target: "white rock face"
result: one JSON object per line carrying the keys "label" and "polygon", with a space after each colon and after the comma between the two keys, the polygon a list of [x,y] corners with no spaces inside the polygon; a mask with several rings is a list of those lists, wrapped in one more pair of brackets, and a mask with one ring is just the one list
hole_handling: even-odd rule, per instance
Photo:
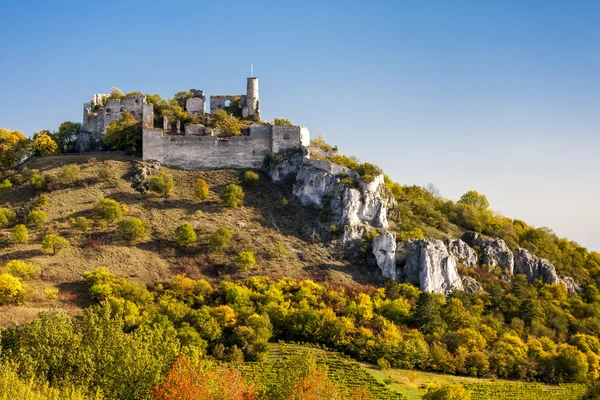
{"label": "white rock face", "polygon": [[455,257],[459,265],[462,265],[468,267],[473,267],[477,266],[478,259],[476,251],[468,245],[463,240],[459,239],[457,240],[449,240],[448,245],[448,249],[450,253]]}
{"label": "white rock face", "polygon": [[491,269],[498,267],[502,268],[509,276],[513,274],[515,264],[514,255],[507,246],[504,240],[497,238],[490,238],[482,237],[478,234],[473,232],[469,232],[463,236],[464,241],[472,247],[479,246],[482,258],[481,260],[482,264],[486,265]]}
{"label": "white rock face", "polygon": [[529,251],[522,248],[517,248],[515,252],[515,273],[524,274],[530,283],[541,276],[545,283],[553,284],[559,282],[559,278],[557,274],[555,266],[548,261],[549,260],[539,258]]}
{"label": "white rock face", "polygon": [[456,259],[450,254],[442,241],[435,239],[422,239],[411,241],[407,247],[407,253],[406,264],[404,268],[404,273],[407,280],[412,283],[418,284],[421,290],[429,292],[448,294],[455,290],[463,290],[463,285],[456,268]]}
{"label": "white rock face", "polygon": [[567,289],[567,291],[571,294],[577,294],[581,292],[581,286],[571,277],[566,276],[563,276],[559,277],[559,282],[563,284]]}
{"label": "white rock face", "polygon": [[377,264],[382,271],[382,275],[386,278],[390,279],[397,280],[396,263],[396,235],[393,233],[384,233],[376,237],[372,242],[372,247],[377,263]]}
{"label": "white rock face", "polygon": [[463,287],[465,291],[470,293],[483,292],[484,290],[482,285],[475,279],[471,277],[467,276],[463,276],[461,279],[462,281]]}

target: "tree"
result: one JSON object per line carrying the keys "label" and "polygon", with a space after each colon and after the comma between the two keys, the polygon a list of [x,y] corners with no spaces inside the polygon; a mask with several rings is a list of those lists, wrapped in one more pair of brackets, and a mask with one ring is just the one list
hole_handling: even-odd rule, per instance
{"label": "tree", "polygon": [[195,243],[197,239],[197,236],[192,225],[189,223],[184,223],[176,228],[175,234],[178,245],[183,247]]}
{"label": "tree", "polygon": [[439,387],[434,387],[430,388],[423,398],[425,400],[471,400],[471,393],[465,389],[463,385],[459,384],[445,384]]}
{"label": "tree", "polygon": [[0,228],[4,228],[8,227],[8,226],[16,216],[15,212],[7,208],[0,207]]}
{"label": "tree", "polygon": [[247,270],[255,266],[256,262],[255,260],[254,253],[250,251],[243,251],[237,254],[234,262],[240,269]]}
{"label": "tree", "polygon": [[202,179],[198,179],[195,184],[194,191],[194,198],[200,202],[203,202],[207,200],[209,195],[209,189],[208,185],[206,181]]}
{"label": "tree", "polygon": [[259,179],[260,178],[258,173],[254,172],[254,171],[249,170],[245,172],[243,176],[243,180],[246,185],[250,186],[256,183]]}
{"label": "tree", "polygon": [[418,298],[414,315],[414,319],[417,326],[423,333],[427,334],[444,331],[444,322],[441,316],[441,307],[435,295],[427,292],[421,292]]}
{"label": "tree", "polygon": [[291,391],[290,400],[343,400],[339,386],[328,377],[325,371],[319,368],[317,368],[309,373],[305,380],[296,383]]}
{"label": "tree", "polygon": [[6,179],[5,180],[0,182],[0,195],[5,195],[9,193],[13,190],[13,186],[10,180]]}
{"label": "tree", "polygon": [[28,231],[25,225],[21,224],[19,224],[12,228],[11,232],[12,238],[15,243],[23,244],[27,243],[29,239],[28,236]]}
{"label": "tree", "polygon": [[241,135],[241,125],[239,119],[235,117],[228,115],[225,110],[218,110],[214,115],[216,122],[215,126],[219,129],[219,136],[224,137],[237,136]]}
{"label": "tree", "polygon": [[488,209],[490,204],[486,196],[477,192],[478,191],[471,190],[464,194],[458,202],[470,205],[481,211]]}
{"label": "tree", "polygon": [[44,130],[34,134],[33,150],[36,154],[41,156],[54,154],[60,151],[57,144],[50,135],[49,131]]}
{"label": "tree", "polygon": [[65,121],[59,126],[58,131],[51,134],[52,139],[55,141],[58,146],[58,149],[62,152],[71,152],[75,150],[76,140],[83,130],[81,123],[73,122],[69,121]]}
{"label": "tree", "polygon": [[118,231],[121,238],[129,242],[129,244],[134,245],[144,241],[148,239],[151,230],[151,226],[149,222],[141,220],[133,217],[122,220],[118,223]]}
{"label": "tree", "polygon": [[133,114],[123,111],[121,120],[117,120],[113,121],[108,125],[106,134],[103,139],[104,144],[108,146],[112,150],[123,150],[131,152],[138,152],[141,150],[142,142],[142,129],[141,122],[136,120]]}
{"label": "tree", "polygon": [[173,189],[174,185],[173,177],[168,173],[163,171],[160,174],[151,176],[147,179],[147,183],[150,191],[152,191],[164,197],[169,197]]}
{"label": "tree", "polygon": [[27,218],[27,222],[30,227],[34,227],[38,228],[42,226],[47,220],[47,215],[44,211],[38,210],[34,210],[29,213]]}
{"label": "tree", "polygon": [[54,255],[61,250],[69,247],[70,245],[67,239],[55,234],[47,234],[42,240],[42,247],[44,250],[48,250],[52,251],[53,256]]}
{"label": "tree", "polygon": [[40,173],[34,173],[31,177],[30,179],[30,183],[33,188],[39,191],[40,190],[44,190],[46,187],[47,183],[45,175],[39,174]]}
{"label": "tree", "polygon": [[97,202],[93,208],[93,212],[100,218],[108,222],[112,222],[116,220],[121,219],[123,212],[127,210],[126,206],[122,205],[117,201],[113,199],[104,198]]}
{"label": "tree", "polygon": [[5,266],[8,271],[14,276],[25,279],[30,279],[40,273],[40,269],[39,265],[31,263],[26,263],[20,260],[11,260]]}
{"label": "tree", "polygon": [[232,239],[232,235],[230,231],[224,227],[220,227],[210,238],[210,244],[213,249],[217,251],[221,251],[227,247]]}
{"label": "tree", "polygon": [[22,301],[24,297],[26,292],[25,288],[20,279],[8,273],[0,273],[0,304],[18,303]]}
{"label": "tree", "polygon": [[293,126],[293,124],[289,119],[281,118],[274,118],[274,123],[272,123],[276,126]]}
{"label": "tree", "polygon": [[245,195],[243,189],[239,185],[233,184],[229,184],[226,188],[225,192],[223,193],[222,198],[226,206],[236,208],[243,203],[244,195]]}
{"label": "tree", "polygon": [[30,140],[19,131],[11,131],[4,128],[0,128],[0,168],[6,168],[14,165],[22,159],[27,154]]}

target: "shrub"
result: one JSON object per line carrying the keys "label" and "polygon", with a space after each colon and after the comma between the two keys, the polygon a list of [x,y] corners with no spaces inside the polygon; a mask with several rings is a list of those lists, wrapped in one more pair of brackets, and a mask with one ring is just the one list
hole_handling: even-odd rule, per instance
{"label": "shrub", "polygon": [[471,190],[464,194],[458,202],[470,205],[481,211],[488,208],[490,204],[486,196],[477,192],[478,191]]}
{"label": "shrub", "polygon": [[0,182],[0,195],[5,195],[12,191],[13,190],[13,186],[10,180],[6,179],[4,181]]}
{"label": "shrub", "polygon": [[121,218],[123,213],[127,211],[126,207],[115,200],[106,198],[101,200],[94,206],[93,211],[98,217],[108,222],[112,222],[116,220]]}
{"label": "shrub", "polygon": [[141,220],[137,218],[128,218],[123,220],[118,223],[118,231],[121,238],[130,243],[128,244],[134,245],[148,239],[151,230],[151,226],[149,222]]}
{"label": "shrub", "polygon": [[150,191],[155,192],[164,197],[168,197],[171,193],[174,185],[173,179],[171,175],[165,172],[161,172],[160,174],[151,176],[147,179],[147,183]]}
{"label": "shrub", "polygon": [[194,196],[198,201],[203,202],[207,200],[208,198],[209,193],[209,189],[208,185],[206,181],[202,179],[198,179],[195,184],[194,191]]}
{"label": "shrub", "polygon": [[40,173],[35,173],[31,176],[30,180],[30,184],[34,189],[39,190],[43,190],[45,189],[47,185],[47,181],[45,175],[39,174]]}
{"label": "shrub", "polygon": [[74,228],[79,230],[83,232],[88,232],[90,231],[92,227],[93,221],[85,217],[81,216],[80,216],[76,218],[70,218],[69,220],[69,224]]}
{"label": "shrub", "polygon": [[227,112],[223,110],[218,110],[215,114],[216,126],[219,130],[219,136],[224,137],[237,136],[241,135],[241,125],[240,121],[236,118],[227,114]]}
{"label": "shrub", "polygon": [[124,112],[121,119],[112,121],[107,127],[106,134],[102,140],[110,149],[115,150],[138,151],[141,149],[142,137],[142,126],[140,122],[135,119],[134,115],[128,112]]}
{"label": "shrub", "polygon": [[427,394],[422,398],[425,400],[471,400],[471,395],[469,391],[465,389],[463,385],[459,384],[447,384],[440,386],[436,386],[429,388]]}
{"label": "shrub", "polygon": [[21,224],[14,226],[11,232],[13,241],[16,243],[24,244],[28,242],[29,238],[28,237],[28,231],[25,225]]}
{"label": "shrub", "polygon": [[77,182],[81,179],[81,170],[79,166],[75,164],[68,164],[63,167],[61,171],[57,176],[58,182],[64,185],[68,185]]}
{"label": "shrub", "polygon": [[106,181],[110,180],[114,178],[114,172],[108,167],[105,167],[101,168],[98,174],[98,177],[100,181]]}
{"label": "shrub", "polygon": [[22,301],[24,297],[26,292],[25,288],[20,279],[8,273],[2,273],[0,276],[0,304],[18,303]]}
{"label": "shrub", "polygon": [[243,251],[239,253],[238,254],[234,261],[235,263],[240,269],[247,270],[255,266],[256,264],[254,253],[250,251]]}
{"label": "shrub", "polygon": [[55,234],[47,234],[42,240],[42,247],[44,250],[51,251],[53,255],[54,255],[61,250],[69,247],[70,245],[67,239]]}
{"label": "shrub", "polygon": [[36,199],[36,202],[35,207],[39,209],[45,209],[48,204],[48,199],[47,195],[43,194]]}
{"label": "shrub", "polygon": [[376,177],[382,174],[382,169],[377,166],[367,162],[366,162],[358,166],[357,171],[364,182],[369,183],[373,181]]}
{"label": "shrub", "polygon": [[7,208],[0,208],[0,228],[6,228],[12,222],[16,215],[17,214],[13,211]]}
{"label": "shrub", "polygon": [[282,118],[274,118],[274,125],[277,126],[293,126],[292,122],[288,119]]}
{"label": "shrub", "polygon": [[30,279],[39,273],[40,269],[39,265],[31,263],[26,263],[20,260],[13,260],[6,263],[6,268],[11,274],[20,278],[26,279]]}
{"label": "shrub", "polygon": [[253,171],[248,170],[244,173],[243,178],[244,183],[249,186],[253,185],[255,183],[259,180],[259,174]]}
{"label": "shrub", "polygon": [[58,297],[59,289],[57,288],[48,288],[44,289],[44,294],[46,298],[46,299],[51,300],[57,299]]}
{"label": "shrub", "polygon": [[231,241],[232,237],[232,233],[225,227],[220,227],[210,238],[210,245],[214,250],[221,251],[227,247]]}
{"label": "shrub", "polygon": [[44,211],[38,210],[32,210],[28,215],[27,220],[27,224],[31,227],[41,227],[47,220],[47,215]]}
{"label": "shrub", "polygon": [[59,152],[57,143],[53,140],[48,131],[42,131],[34,135],[33,151],[38,155],[49,155],[54,154]]}
{"label": "shrub", "polygon": [[236,208],[243,203],[244,193],[242,188],[239,185],[229,184],[226,189],[222,196],[222,198],[226,206]]}
{"label": "shrub", "polygon": [[183,247],[192,244],[196,242],[197,236],[192,225],[188,223],[184,223],[176,228],[175,234],[178,245]]}

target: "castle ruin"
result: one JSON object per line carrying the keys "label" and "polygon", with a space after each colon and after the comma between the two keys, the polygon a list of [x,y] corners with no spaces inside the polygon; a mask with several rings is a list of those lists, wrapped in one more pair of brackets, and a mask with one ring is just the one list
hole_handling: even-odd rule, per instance
{"label": "castle ruin", "polygon": [[[144,160],[157,161],[169,166],[190,170],[224,168],[257,168],[261,166],[266,155],[309,145],[310,137],[308,130],[300,126],[277,126],[264,122],[254,123],[248,128],[242,130],[241,136],[220,137],[201,123],[187,123],[182,127],[180,121],[170,121],[165,117],[159,127],[155,125],[154,106],[146,101],[146,95],[134,95],[119,99],[115,99],[106,94],[94,94],[90,103],[83,106],[83,130],[95,140],[100,140],[106,133],[106,129],[111,122],[120,120],[125,112],[130,113],[142,124],[142,156]],[[260,122],[260,104],[258,86],[258,78],[251,77],[247,79],[247,89],[245,95],[212,95],[209,100],[210,114],[206,114],[206,98],[203,90],[191,90],[192,96],[185,100],[185,111],[191,116],[205,116],[209,118],[221,109],[227,109],[234,101],[239,105],[243,118],[254,117]]]}

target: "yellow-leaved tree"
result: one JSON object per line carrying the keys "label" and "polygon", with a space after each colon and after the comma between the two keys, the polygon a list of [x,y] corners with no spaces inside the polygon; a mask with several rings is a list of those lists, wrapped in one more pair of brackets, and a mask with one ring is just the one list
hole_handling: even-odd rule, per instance
{"label": "yellow-leaved tree", "polygon": [[54,154],[58,152],[58,146],[54,140],[51,137],[47,131],[40,131],[34,135],[33,149],[36,154],[44,156],[45,155],[49,155]]}

